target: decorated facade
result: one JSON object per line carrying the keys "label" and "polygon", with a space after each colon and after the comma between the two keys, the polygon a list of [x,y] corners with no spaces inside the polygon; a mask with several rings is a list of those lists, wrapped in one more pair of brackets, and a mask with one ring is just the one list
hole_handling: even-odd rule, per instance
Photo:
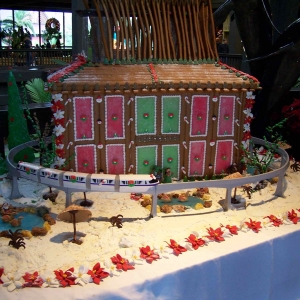
{"label": "decorated facade", "polygon": [[[54,114],[58,164],[62,164],[68,161],[67,168],[78,172],[91,173],[103,172],[111,174],[137,173],[142,174],[152,173],[154,166],[160,167],[164,170],[169,168],[172,177],[178,178],[219,174],[225,171],[232,163],[240,160],[240,144],[250,138],[251,108],[254,102],[252,92],[260,86],[255,78],[217,62],[218,60],[214,42],[210,1],[111,1],[111,5],[105,7],[106,1],[102,1],[105,14],[109,7],[116,18],[101,25],[103,18],[99,18],[100,27],[113,23],[121,25],[122,18],[117,19],[115,12],[124,9],[125,19],[134,18],[132,22],[124,22],[117,34],[117,39],[121,49],[113,49],[113,44],[109,34],[102,34],[106,57],[103,64],[88,63],[84,56],[79,56],[73,64],[49,76],[48,80],[53,97],[53,110]],[[140,37],[141,27],[147,32],[147,38]],[[188,23],[189,17],[199,22]],[[67,161],[74,153],[76,158]],[[124,44],[132,46],[125,48]]]}

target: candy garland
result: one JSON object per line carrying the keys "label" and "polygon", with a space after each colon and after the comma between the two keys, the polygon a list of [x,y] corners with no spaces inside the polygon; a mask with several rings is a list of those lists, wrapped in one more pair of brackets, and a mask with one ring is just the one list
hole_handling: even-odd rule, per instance
{"label": "candy garland", "polygon": [[74,62],[67,66],[63,68],[48,76],[47,80],[51,83],[56,82],[63,82],[64,80],[78,72],[79,72],[80,69],[83,69],[83,67],[87,62],[86,58],[84,55],[80,54],[81,55],[78,55]]}
{"label": "candy garland", "polygon": [[220,67],[220,65],[222,69],[228,69],[230,73],[235,73],[237,77],[243,76],[241,77],[245,80],[249,79],[251,83],[252,82],[256,82],[259,83],[258,79],[253,76],[250,75],[234,68],[220,61],[215,64],[216,67]]}
{"label": "candy garland", "polygon": [[157,74],[154,66],[153,63],[149,63],[148,65],[148,69],[151,75],[152,81],[153,83],[157,83],[160,82],[160,81]]}
{"label": "candy garland", "polygon": [[246,94],[246,99],[245,108],[243,111],[244,115],[245,113],[245,118],[243,126],[244,129],[243,132],[242,144],[244,148],[248,148],[249,141],[251,138],[250,127],[253,117],[251,110],[252,109],[255,102],[255,96],[251,91],[247,91]]}
{"label": "candy garland", "polygon": [[99,261],[91,268],[81,265],[77,271],[72,267],[64,271],[62,270],[47,271],[43,273],[36,272],[21,274],[20,273],[12,274],[7,271],[3,268],[0,268],[0,284],[10,292],[18,289],[30,287],[47,287],[51,288],[65,287],[69,287],[73,285],[79,285],[84,286],[90,283],[100,285],[101,281],[110,276],[117,276],[121,273],[133,270],[140,264],[146,263],[151,264],[160,259],[168,258],[172,255],[178,256],[188,251],[201,251],[202,246],[208,246],[212,242],[224,242],[229,238],[242,232],[246,233],[252,231],[257,234],[263,230],[272,227],[279,227],[285,225],[298,224],[300,217],[298,213],[300,209],[293,209],[280,216],[270,215],[263,217],[263,221],[259,221],[251,219],[241,222],[241,226],[226,224],[214,229],[212,227],[206,228],[206,232],[192,232],[180,244],[172,238],[163,245],[155,246],[151,248],[149,245],[139,247],[139,251],[135,250],[122,256],[119,253],[103,263],[103,268]]}
{"label": "candy garland", "polygon": [[63,166],[66,160],[64,157],[65,153],[63,141],[64,137],[63,133],[64,133],[66,129],[64,126],[66,126],[65,124],[64,109],[64,105],[62,96],[61,92],[57,94],[53,94],[52,97],[52,104],[51,109],[53,113],[55,127],[54,127],[53,131],[55,135],[56,154],[55,167],[56,168]]}

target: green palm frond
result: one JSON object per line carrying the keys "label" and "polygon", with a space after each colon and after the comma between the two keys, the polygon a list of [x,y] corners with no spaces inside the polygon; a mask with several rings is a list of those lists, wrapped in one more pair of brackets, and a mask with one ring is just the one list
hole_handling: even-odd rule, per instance
{"label": "green palm frond", "polygon": [[69,62],[67,62],[57,59],[52,59],[50,60],[56,63],[54,64],[65,66],[69,64]]}
{"label": "green palm frond", "polygon": [[51,93],[47,91],[44,90],[44,88],[45,82],[40,78],[35,78],[31,80],[26,82],[25,87],[27,90],[33,102],[40,103],[50,102],[51,100]]}

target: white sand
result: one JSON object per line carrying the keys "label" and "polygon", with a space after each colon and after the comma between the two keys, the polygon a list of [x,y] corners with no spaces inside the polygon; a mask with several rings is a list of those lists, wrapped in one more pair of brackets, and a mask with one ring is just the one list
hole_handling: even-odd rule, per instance
{"label": "white sand", "polygon": [[[246,208],[232,209],[227,212],[222,211],[218,201],[225,198],[225,190],[219,189],[209,189],[213,205],[210,209],[194,210],[183,213],[173,213],[172,216],[161,213],[155,218],[149,218],[149,211],[141,206],[139,201],[130,200],[130,194],[118,193],[87,193],[87,198],[95,202],[90,209],[92,213],[92,219],[86,222],[77,223],[77,235],[84,242],[80,245],[69,243],[68,239],[73,238],[73,224],[57,221],[45,237],[35,237],[25,240],[26,249],[21,248],[18,250],[8,246],[9,239],[0,238],[0,268],[4,267],[5,274],[21,273],[38,271],[39,274],[60,269],[64,271],[71,267],[77,268],[82,265],[92,268],[96,262],[100,262],[103,267],[104,262],[117,254],[124,255],[130,253],[134,250],[139,251],[139,247],[148,245],[152,246],[165,245],[171,238],[184,245],[184,240],[194,231],[205,234],[208,227],[217,228],[220,224],[240,226],[251,218],[256,221],[260,221],[266,225],[267,221],[264,217],[271,214],[284,218],[286,212],[300,207],[300,172],[296,173],[289,169],[285,178],[286,184],[285,198],[278,198],[273,195],[277,186],[269,184],[266,188],[253,194],[251,199],[239,188],[237,194],[246,204]],[[44,201],[42,195],[49,189],[42,185],[22,179],[19,180],[19,188],[24,197],[19,199],[9,200],[11,186],[9,180],[4,179],[0,183],[0,204],[7,202],[15,206],[30,203],[35,206],[45,205],[51,209],[51,215],[55,218],[65,207],[65,194],[60,191],[54,205],[50,200]],[[124,218],[123,228],[112,227],[109,221],[109,217],[122,214]],[[73,203],[79,203],[83,197],[83,193],[75,193],[72,197]],[[35,199],[35,203],[30,202]],[[0,286],[0,290],[5,288]]]}

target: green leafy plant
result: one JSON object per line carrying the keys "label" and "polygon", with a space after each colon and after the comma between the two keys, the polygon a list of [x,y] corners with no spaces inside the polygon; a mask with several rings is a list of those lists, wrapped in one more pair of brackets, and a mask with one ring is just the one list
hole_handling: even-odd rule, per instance
{"label": "green leafy plant", "polygon": [[276,124],[272,126],[268,126],[266,129],[268,137],[264,136],[263,138],[265,142],[265,146],[259,148],[254,144],[252,140],[250,140],[250,145],[253,149],[252,151],[242,146],[242,154],[243,158],[242,158],[241,162],[245,164],[247,168],[253,168],[261,174],[268,172],[270,170],[270,166],[277,154],[277,151],[281,144],[284,143],[281,131],[287,119],[283,119],[283,120]]}
{"label": "green leafy plant", "polygon": [[40,78],[35,78],[31,80],[26,82],[25,87],[30,96],[32,101],[38,103],[47,103],[51,101],[51,93],[46,90],[45,89],[45,82]]}

